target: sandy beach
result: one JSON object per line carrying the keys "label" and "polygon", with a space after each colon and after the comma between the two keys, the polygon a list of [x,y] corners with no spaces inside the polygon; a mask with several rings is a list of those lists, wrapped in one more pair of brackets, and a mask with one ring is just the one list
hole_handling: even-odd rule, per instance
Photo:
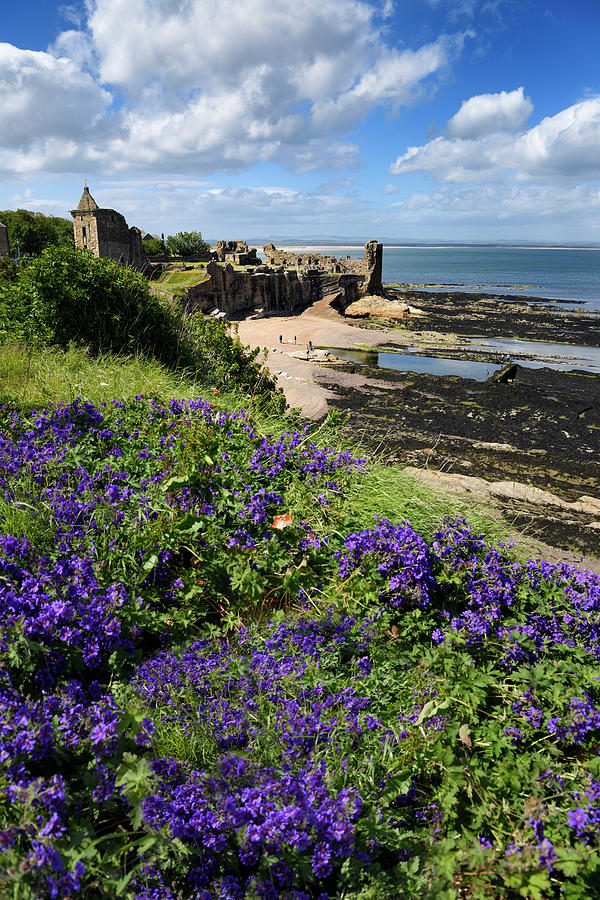
{"label": "sandy beach", "polygon": [[[311,341],[313,347],[330,346],[349,348],[362,345],[376,347],[389,341],[389,336],[382,331],[369,330],[352,325],[331,306],[327,297],[297,315],[268,317],[260,319],[245,318],[237,323],[239,336],[242,342],[252,347],[266,348],[268,352],[266,363],[270,371],[277,376],[277,384],[284,390],[289,407],[300,408],[306,418],[319,419],[327,413],[327,400],[333,396],[332,392],[318,384],[318,376],[326,371],[328,379],[347,387],[361,387],[367,380],[365,376],[340,372],[320,364],[318,350],[307,355],[306,346]],[[279,335],[283,338],[280,344]]]}

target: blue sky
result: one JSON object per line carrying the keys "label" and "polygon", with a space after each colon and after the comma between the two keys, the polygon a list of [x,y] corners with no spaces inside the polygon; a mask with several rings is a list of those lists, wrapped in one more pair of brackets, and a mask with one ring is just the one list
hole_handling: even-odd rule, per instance
{"label": "blue sky", "polygon": [[65,216],[78,202],[85,177],[98,204],[122,211],[130,223],[154,233],[199,229],[209,238],[337,236],[363,240],[372,237],[409,241],[466,240],[527,240],[557,243],[600,242],[600,3],[596,0],[298,0],[104,0],[59,4],[50,0],[31,0],[4,8],[0,28],[0,209],[23,207]]}

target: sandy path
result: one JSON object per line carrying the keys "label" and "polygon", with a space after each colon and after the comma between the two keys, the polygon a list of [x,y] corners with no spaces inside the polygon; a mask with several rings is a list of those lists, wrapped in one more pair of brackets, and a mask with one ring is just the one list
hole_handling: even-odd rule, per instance
{"label": "sandy path", "polygon": [[[298,315],[269,317],[261,319],[244,319],[237,322],[240,341],[252,347],[266,348],[268,352],[266,363],[270,371],[277,376],[277,384],[284,390],[289,406],[300,408],[304,417],[318,419],[327,413],[327,400],[334,395],[316,382],[319,374],[326,374],[329,379],[348,386],[358,387],[368,382],[365,376],[343,373],[321,365],[313,358],[306,359],[306,346],[310,340],[314,346],[332,346],[342,348],[351,348],[357,345],[378,346],[390,340],[384,332],[373,331],[350,325],[344,317],[330,306],[330,300],[326,298],[308,308]],[[279,344],[279,334],[284,339]]]}

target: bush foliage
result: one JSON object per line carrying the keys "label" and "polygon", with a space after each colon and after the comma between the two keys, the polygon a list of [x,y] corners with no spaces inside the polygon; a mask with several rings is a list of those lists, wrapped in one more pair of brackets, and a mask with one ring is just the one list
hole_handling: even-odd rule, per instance
{"label": "bush foliage", "polygon": [[150,257],[160,255],[165,252],[165,246],[163,242],[160,238],[150,237],[143,240],[143,248],[146,255]]}
{"label": "bush foliage", "polygon": [[189,257],[198,254],[210,252],[211,249],[210,244],[203,240],[201,232],[196,231],[190,232],[180,232],[174,235],[169,235],[165,243],[166,249],[168,253],[176,256]]}
{"label": "bush foliage", "polygon": [[50,247],[35,259],[23,261],[14,280],[0,282],[0,339],[65,347],[72,343],[83,345],[92,353],[146,354],[169,366],[186,369],[200,381],[225,387],[268,394],[273,391],[273,381],[257,361],[258,351],[247,351],[237,339],[229,334],[226,323],[206,319],[200,314],[184,316],[175,299],[169,302],[153,293],[142,273],[106,258],[95,258],[91,253],[67,247]]}

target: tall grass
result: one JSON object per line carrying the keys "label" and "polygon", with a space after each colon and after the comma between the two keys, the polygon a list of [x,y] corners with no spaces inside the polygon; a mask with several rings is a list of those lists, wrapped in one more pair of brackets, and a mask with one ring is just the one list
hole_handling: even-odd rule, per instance
{"label": "tall grass", "polygon": [[192,398],[199,396],[199,385],[182,373],[173,372],[155,360],[142,356],[120,356],[106,352],[93,356],[80,346],[71,346],[64,350],[53,347],[35,348],[14,343],[0,344],[0,403],[17,403],[26,407],[38,406],[61,401],[69,402],[78,396],[96,403],[112,399],[125,399],[141,394]]}
{"label": "tall grass", "polygon": [[395,522],[409,520],[418,532],[429,537],[444,519],[462,516],[468,521],[472,529],[482,533],[488,542],[493,543],[509,539],[511,535],[505,522],[494,516],[489,508],[476,501],[464,500],[425,486],[398,465],[385,465],[374,462],[362,478],[354,482],[346,491],[345,504],[355,519],[357,529],[369,527],[377,515]]}

